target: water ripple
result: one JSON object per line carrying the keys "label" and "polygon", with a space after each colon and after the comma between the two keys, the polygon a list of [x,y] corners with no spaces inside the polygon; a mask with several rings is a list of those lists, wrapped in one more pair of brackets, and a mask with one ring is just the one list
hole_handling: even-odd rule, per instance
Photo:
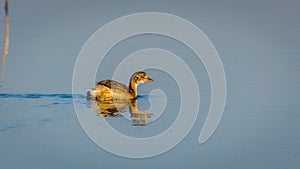
{"label": "water ripple", "polygon": [[42,94],[36,93],[38,94],[0,94],[0,98],[24,98],[31,99],[48,98],[84,98],[87,96],[80,94]]}

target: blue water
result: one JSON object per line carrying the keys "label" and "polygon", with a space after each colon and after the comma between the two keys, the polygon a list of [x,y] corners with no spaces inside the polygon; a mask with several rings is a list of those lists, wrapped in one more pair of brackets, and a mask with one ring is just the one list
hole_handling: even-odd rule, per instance
{"label": "blue water", "polygon": [[[5,63],[1,63],[0,70],[0,169],[31,168],[70,168],[74,169],[89,168],[171,168],[175,169],[186,168],[194,169],[203,168],[299,168],[300,148],[300,103],[300,39],[299,2],[292,0],[282,1],[276,0],[228,1],[214,0],[205,2],[197,1],[155,1],[130,3],[126,1],[89,1],[77,0],[73,1],[59,0],[29,0],[25,1],[10,1],[10,47]],[[189,20],[201,29],[210,39],[215,46],[223,62],[227,80],[227,100],[223,117],[215,133],[205,144],[198,144],[198,138],[210,105],[210,87],[208,75],[200,60],[185,46],[173,39],[152,35],[137,36],[123,41],[110,51],[98,70],[96,80],[110,78],[116,66],[124,57],[137,50],[153,47],[169,50],[181,57],[197,75],[201,97],[201,104],[198,117],[192,130],[182,142],[168,152],[154,157],[142,159],[133,159],[117,156],[102,149],[93,142],[82,129],[76,115],[73,103],[92,108],[92,103],[86,100],[84,93],[72,94],[72,80],[74,65],[81,48],[89,37],[104,24],[124,15],[146,11],[155,11],[171,13]],[[139,109],[146,110],[150,107],[149,99],[160,99],[159,96],[150,95],[149,91],[158,87],[166,92],[168,99],[166,110],[158,120],[145,126],[133,126],[131,121],[122,116],[114,118],[107,117],[106,120],[117,130],[125,134],[136,137],[144,137],[156,135],[164,130],[173,123],[178,112],[180,99],[178,86],[174,85],[174,79],[156,70],[149,70],[156,83],[140,86]],[[0,52],[4,44],[4,25],[0,24]],[[4,11],[0,10],[0,22],[4,24]],[[117,140],[115,144],[122,145],[122,140]],[[4,2],[0,2],[1,10]]]}
{"label": "blue water", "polygon": [[[0,94],[1,102],[1,131],[6,131],[10,129],[36,128],[40,126],[47,125],[47,123],[52,123],[60,119],[65,119],[71,115],[70,113],[66,113],[58,115],[56,111],[52,111],[56,108],[70,107],[73,103],[71,99],[74,96],[66,94]],[[34,114],[29,114],[25,112],[29,112],[37,112]]]}
{"label": "blue water", "polygon": [[[86,97],[83,93],[82,95],[76,94],[78,95],[74,94],[42,94],[36,93],[38,94],[0,94],[0,98],[7,98],[24,99],[39,99],[46,98],[61,99],[78,98],[86,98]],[[143,96],[141,97],[145,97],[147,96]]]}

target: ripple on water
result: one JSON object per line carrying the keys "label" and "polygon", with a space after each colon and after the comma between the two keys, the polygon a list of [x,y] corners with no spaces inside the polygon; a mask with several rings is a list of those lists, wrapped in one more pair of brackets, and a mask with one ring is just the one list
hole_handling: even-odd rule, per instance
{"label": "ripple on water", "polygon": [[86,100],[84,95],[60,94],[0,94],[0,132],[8,131],[12,131],[16,129],[25,129],[38,127],[52,125],[67,125],[66,120],[73,121],[76,116],[73,109],[73,97],[80,103],[85,104]]}

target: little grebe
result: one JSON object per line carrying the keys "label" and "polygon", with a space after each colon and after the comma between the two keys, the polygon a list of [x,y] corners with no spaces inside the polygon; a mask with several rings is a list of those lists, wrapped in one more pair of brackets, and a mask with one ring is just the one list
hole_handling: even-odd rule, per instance
{"label": "little grebe", "polygon": [[129,87],[125,86],[125,85],[120,83],[113,80],[103,80],[99,82],[97,82],[96,87],[91,89],[87,90],[87,98],[102,102],[103,101],[105,102],[115,100],[120,100],[133,99],[137,98],[137,86],[140,84],[147,82],[152,82],[153,80],[152,79],[148,77],[147,73],[141,71],[133,74],[130,79],[129,86]]}

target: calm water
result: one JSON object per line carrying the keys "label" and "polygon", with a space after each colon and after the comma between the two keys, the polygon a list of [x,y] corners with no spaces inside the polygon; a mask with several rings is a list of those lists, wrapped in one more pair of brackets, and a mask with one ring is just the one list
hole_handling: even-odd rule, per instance
{"label": "calm water", "polygon": [[[114,2],[93,0],[88,2],[80,0],[72,1],[27,0],[27,1],[10,1],[10,46],[6,61],[1,63],[0,92],[0,161],[2,169],[19,168],[133,168],[233,168],[298,168],[300,155],[300,103],[300,37],[299,2],[290,0],[286,1],[273,0],[257,1],[227,1],[213,0],[208,2],[178,1],[136,2],[132,4],[122,1]],[[97,79],[111,78],[114,69],[121,60],[132,52],[148,47],[155,47],[169,50],[181,57],[198,76],[197,81],[200,85],[201,101],[200,112],[194,127],[184,140],[173,149],[159,156],[143,159],[132,159],[120,157],[105,151],[92,142],[80,126],[74,110],[73,99],[79,104],[92,108],[93,104],[87,101],[83,93],[71,95],[73,68],[79,52],[87,39],[99,28],[111,20],[128,14],[145,11],[155,11],[171,13],[191,21],[203,31],[214,44],[224,64],[228,86],[227,104],[221,123],[212,137],[204,144],[198,144],[198,137],[209,108],[210,98],[210,86],[207,74],[201,62],[187,47],[172,39],[154,35],[146,35],[130,38],[120,43],[111,50],[98,68]],[[143,111],[149,108],[151,99],[158,102],[161,96],[149,94],[151,90],[158,88],[165,91],[168,101],[165,111],[158,119],[143,126],[134,126],[127,111],[120,117],[106,117],[107,121],[117,130],[125,134],[136,137],[146,137],[155,135],[163,131],[172,124],[178,112],[180,99],[175,81],[169,75],[157,70],[149,69],[148,71],[156,81],[151,84],[140,86],[139,108]],[[0,50],[4,45],[4,25],[0,24]],[[0,22],[4,24],[3,2],[0,2]],[[115,144],[122,145],[122,141],[116,141]]]}

